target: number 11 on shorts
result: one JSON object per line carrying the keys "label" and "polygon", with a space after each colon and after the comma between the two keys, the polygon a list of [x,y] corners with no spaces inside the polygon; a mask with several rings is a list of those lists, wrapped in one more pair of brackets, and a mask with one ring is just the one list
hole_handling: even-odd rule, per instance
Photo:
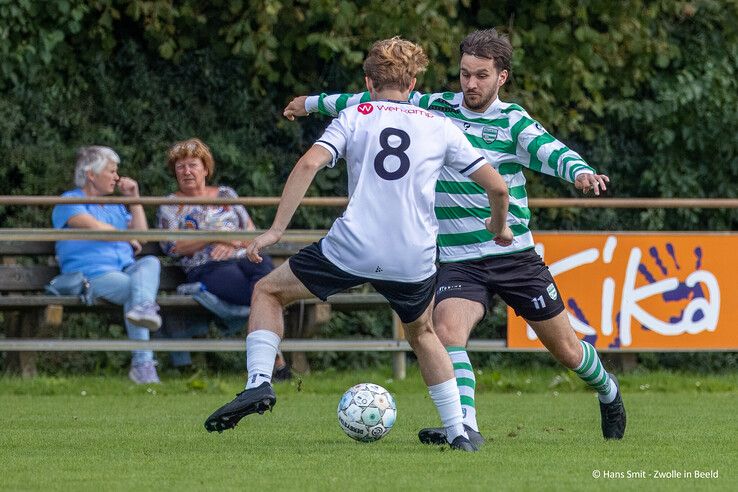
{"label": "number 11 on shorts", "polygon": [[535,297],[531,299],[535,307],[535,309],[541,309],[546,307],[546,304],[543,296],[541,295],[542,296]]}

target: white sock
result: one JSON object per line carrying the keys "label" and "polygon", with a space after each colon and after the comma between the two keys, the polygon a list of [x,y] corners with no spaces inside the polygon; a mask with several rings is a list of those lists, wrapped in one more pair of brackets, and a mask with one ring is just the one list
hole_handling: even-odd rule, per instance
{"label": "white sock", "polygon": [[252,332],[246,337],[247,367],[247,376],[246,389],[254,388],[265,382],[271,383],[271,379],[278,347],[281,340],[280,337],[273,332],[268,330],[261,329]]}
{"label": "white sock", "polygon": [[598,397],[601,402],[606,404],[611,402],[615,400],[617,393],[618,389],[611,377],[610,380],[609,389],[607,394],[598,394]]}
{"label": "white sock", "polygon": [[450,444],[457,436],[462,435],[469,438],[463,426],[463,418],[458,387],[454,378],[448,381],[428,387],[430,396],[436,407],[443,425],[446,431],[447,440]]}

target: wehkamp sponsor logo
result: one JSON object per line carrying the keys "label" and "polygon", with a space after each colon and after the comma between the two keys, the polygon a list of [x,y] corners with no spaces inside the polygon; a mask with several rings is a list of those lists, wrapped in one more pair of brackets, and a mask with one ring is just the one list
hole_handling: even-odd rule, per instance
{"label": "wehkamp sponsor logo", "polygon": [[436,117],[433,114],[422,109],[410,106],[398,106],[390,105],[376,104],[376,108],[382,111],[397,112],[401,112],[407,114],[416,114],[430,118]]}

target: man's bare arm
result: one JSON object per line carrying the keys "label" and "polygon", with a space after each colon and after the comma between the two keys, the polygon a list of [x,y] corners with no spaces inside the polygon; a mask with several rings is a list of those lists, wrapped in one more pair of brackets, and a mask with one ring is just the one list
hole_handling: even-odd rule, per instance
{"label": "man's bare arm", "polygon": [[314,145],[300,158],[287,179],[274,220],[269,230],[255,239],[247,248],[247,255],[251,261],[259,263],[263,260],[259,254],[260,250],[279,241],[318,171],[332,161],[333,157],[330,152],[320,145]]}

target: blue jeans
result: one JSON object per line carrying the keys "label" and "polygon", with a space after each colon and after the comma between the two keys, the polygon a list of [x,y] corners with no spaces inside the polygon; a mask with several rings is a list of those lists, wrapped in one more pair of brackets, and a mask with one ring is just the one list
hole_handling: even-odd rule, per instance
{"label": "blue jeans", "polygon": [[[119,272],[110,272],[88,280],[93,299],[101,298],[118,305],[123,305],[124,314],[137,305],[147,302],[156,302],[156,297],[159,286],[160,274],[160,263],[157,257],[151,256],[144,256]],[[130,324],[124,317],[127,333],[130,340],[149,340],[150,334],[148,329]],[[132,351],[132,364],[134,365],[153,360],[153,351]]]}

